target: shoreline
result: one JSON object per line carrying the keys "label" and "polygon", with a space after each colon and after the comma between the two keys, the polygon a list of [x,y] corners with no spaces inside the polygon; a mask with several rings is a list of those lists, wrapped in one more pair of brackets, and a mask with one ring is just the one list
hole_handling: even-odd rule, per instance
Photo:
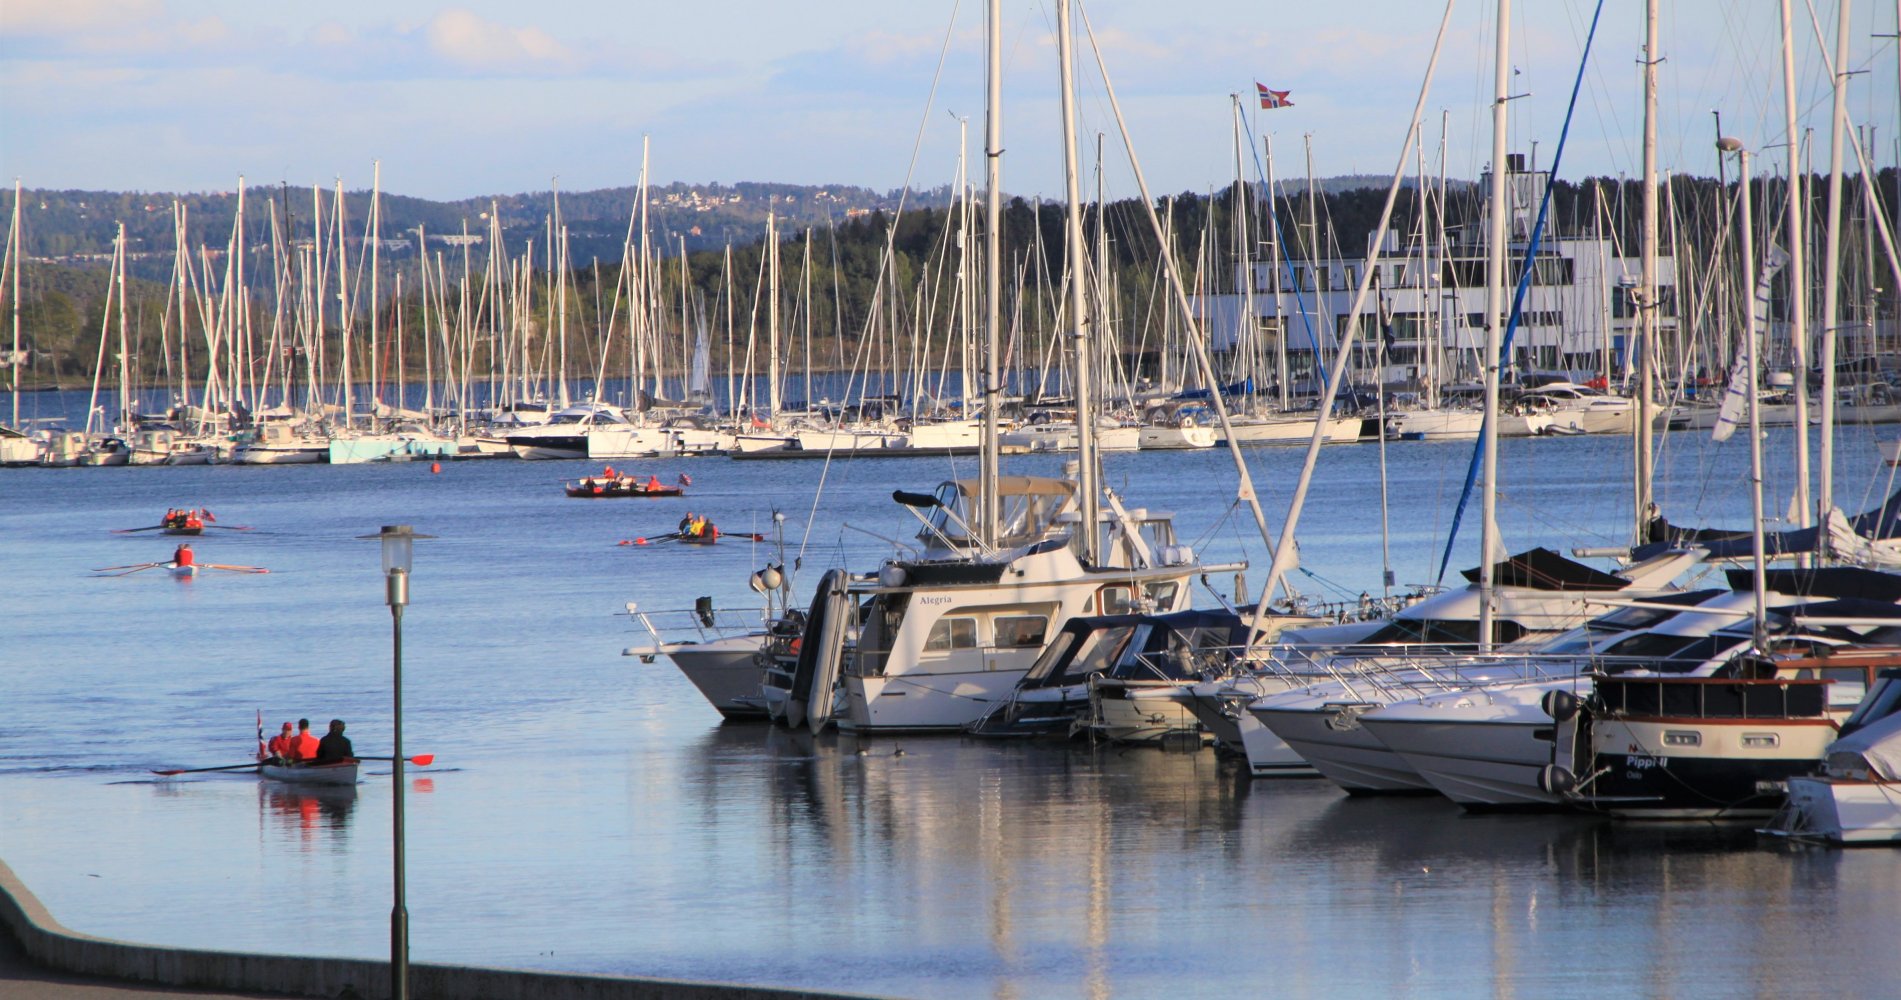
{"label": "shoreline", "polygon": [[[96,995],[102,979],[134,986],[210,990],[209,995],[339,997],[382,1000],[390,995],[388,961],[226,952],[140,944],[83,934],[61,925],[5,862],[0,859],[0,934],[14,941],[27,962],[43,970],[92,978],[92,982],[43,983],[37,995]],[[415,963],[410,963],[410,995],[442,1000],[799,1000],[871,1000],[865,995],[739,984]]]}

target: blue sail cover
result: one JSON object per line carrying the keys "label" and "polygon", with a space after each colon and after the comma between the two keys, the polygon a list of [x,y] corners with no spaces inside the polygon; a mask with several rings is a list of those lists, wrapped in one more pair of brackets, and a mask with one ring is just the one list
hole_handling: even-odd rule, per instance
{"label": "blue sail cover", "polygon": [[[1224,397],[1244,396],[1254,394],[1254,380],[1250,377],[1223,387],[1221,391]],[[1170,399],[1184,401],[1210,399],[1211,393],[1207,388],[1184,391],[1173,395]]]}

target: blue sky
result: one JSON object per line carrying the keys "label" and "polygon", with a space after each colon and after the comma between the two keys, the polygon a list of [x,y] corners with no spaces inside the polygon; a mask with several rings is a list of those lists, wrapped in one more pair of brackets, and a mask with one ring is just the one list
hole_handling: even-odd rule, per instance
{"label": "blue sky", "polygon": [[[924,132],[912,183],[935,186],[953,178],[960,114],[969,116],[972,149],[982,143],[981,0],[648,3],[581,0],[291,4],[250,0],[0,0],[0,175],[40,187],[157,190],[226,190],[236,181],[369,185],[371,160],[381,160],[386,190],[439,198],[545,189],[555,176],[568,191],[634,183],[643,134],[651,136],[655,180],[844,183],[889,188],[904,182],[920,126]],[[1154,193],[1211,189],[1232,177],[1229,93],[1251,91],[1255,80],[1293,92],[1294,108],[1248,114],[1257,131],[1273,135],[1278,173],[1300,172],[1307,135],[1318,174],[1391,172],[1442,7],[1432,0],[1285,2],[1097,0],[1088,6]],[[1777,160],[1783,138],[1778,6],[1772,1],[1670,0],[1664,4],[1664,166],[1713,174],[1711,109],[1723,110],[1725,128]],[[1052,3],[1005,0],[1005,189],[1021,194],[1060,192]],[[1638,169],[1641,1],[1608,2],[1563,174],[1573,177]],[[1515,88],[1532,96],[1513,102],[1513,147],[1549,162],[1591,8],[1582,0],[1547,0],[1514,13]],[[1459,4],[1427,114],[1428,157],[1436,161],[1442,111],[1447,116],[1449,173],[1471,178],[1488,158],[1493,4]],[[1863,2],[1854,9],[1852,118],[1879,127],[1881,149],[1896,148],[1896,58],[1893,4]],[[1829,0],[1796,0],[1797,70],[1806,126],[1827,134],[1827,83],[1809,23],[1809,1],[1831,39],[1835,15]],[[1110,131],[1111,192],[1133,192],[1103,90],[1086,48],[1079,50],[1081,132]],[[945,38],[951,41],[934,102],[931,85]],[[1813,160],[1825,169],[1825,140]]]}

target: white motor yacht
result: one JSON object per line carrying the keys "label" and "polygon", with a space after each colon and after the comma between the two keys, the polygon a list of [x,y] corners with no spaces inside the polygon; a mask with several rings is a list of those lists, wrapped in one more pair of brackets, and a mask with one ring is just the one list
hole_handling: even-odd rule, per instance
{"label": "white motor yacht", "polygon": [[1204,566],[1173,538],[1172,515],[1126,508],[1111,493],[1097,530],[1102,540],[1100,565],[1082,563],[1076,481],[1011,475],[998,480],[1004,527],[995,546],[980,545],[969,525],[979,483],[973,479],[946,482],[935,495],[896,493],[895,498],[915,511],[923,522],[916,557],[888,561],[877,573],[842,581],[842,591],[863,623],[857,642],[836,666],[820,665],[811,682],[809,704],[821,705],[831,697],[826,674],[835,668],[844,691],[840,728],[867,731],[960,730],[1010,695],[1055,631],[1071,618],[1145,606],[1162,613],[1184,609],[1196,575],[1237,568]]}
{"label": "white motor yacht", "polygon": [[[1533,549],[1500,563],[1494,575],[1495,638],[1499,653],[1480,659],[1464,652],[1477,646],[1480,594],[1477,585],[1421,601],[1354,645],[1336,651],[1296,649],[1294,660],[1268,664],[1271,673],[1287,677],[1287,689],[1249,704],[1250,713],[1323,775],[1354,793],[1430,793],[1431,783],[1363,727],[1360,717],[1382,705],[1419,698],[1478,682],[1526,679],[1525,666],[1511,658],[1536,651],[1545,641],[1582,625],[1609,601],[1640,600],[1675,592],[1670,583],[1698,560],[1692,553],[1669,551],[1615,573],[1603,573],[1543,549]],[[1476,569],[1464,574],[1476,581]]]}

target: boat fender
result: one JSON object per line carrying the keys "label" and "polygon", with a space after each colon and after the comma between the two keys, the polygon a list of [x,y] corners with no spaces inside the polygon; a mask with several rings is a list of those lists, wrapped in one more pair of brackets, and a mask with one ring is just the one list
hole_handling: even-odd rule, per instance
{"label": "boat fender", "polygon": [[1556,722],[1564,722],[1576,716],[1581,706],[1577,696],[1568,691],[1554,690],[1546,693],[1541,699],[1541,709]]}
{"label": "boat fender", "polygon": [[880,585],[889,588],[903,587],[906,580],[906,573],[903,567],[888,562],[879,570],[878,577]]}
{"label": "boat fender", "polygon": [[1539,788],[1546,793],[1559,796],[1567,796],[1576,789],[1576,777],[1567,769],[1557,764],[1548,764],[1541,769],[1538,778]]}

